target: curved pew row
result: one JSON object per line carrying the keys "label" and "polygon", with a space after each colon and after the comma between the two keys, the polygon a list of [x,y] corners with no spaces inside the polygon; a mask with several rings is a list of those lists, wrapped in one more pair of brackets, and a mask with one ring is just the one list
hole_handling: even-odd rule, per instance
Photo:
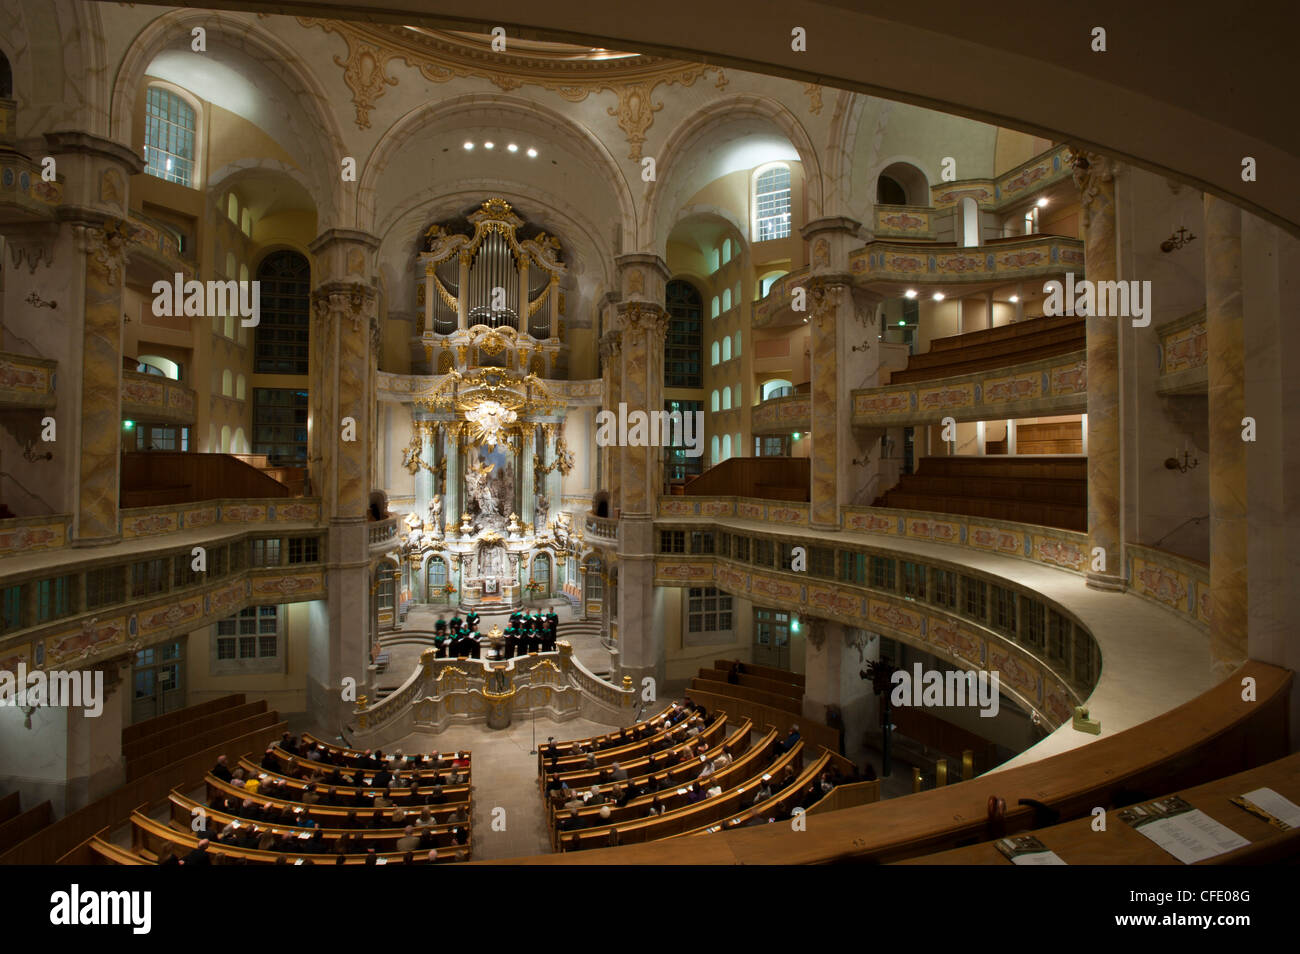
{"label": "curved pew row", "polygon": [[[240,827],[306,841],[319,831],[327,849],[325,854],[332,854],[339,841],[345,837],[366,842],[381,852],[400,852],[396,845],[380,847],[404,837],[406,825],[415,823],[413,819],[396,828],[307,828],[246,818],[234,813],[208,807],[174,790],[169,796],[171,826],[179,831],[193,832],[195,818],[203,819],[203,830],[208,838],[213,838],[229,824],[235,823]],[[432,847],[462,852],[467,858],[472,852],[472,841],[468,836],[464,844],[456,841],[456,829],[460,828],[469,836],[469,823],[452,823],[448,822],[426,827],[416,827],[416,833],[421,835],[426,831],[430,831],[436,842]]]}
{"label": "curved pew row", "polygon": [[1192,700],[1138,726],[1039,761],[913,795],[817,815],[809,819],[808,831],[795,833],[783,825],[757,826],[694,839],[686,849],[680,841],[609,848],[571,858],[566,854],[510,859],[521,864],[652,864],[821,863],[841,861],[888,863],[990,839],[987,811],[990,797],[1005,799],[1006,811],[998,834],[1012,834],[1032,828],[1035,810],[1017,800],[1034,799],[1069,820],[1088,816],[1092,808],[1114,806],[1246,770],[1288,755],[1288,698],[1293,675],[1289,670],[1249,660],[1236,673]]}
{"label": "curved pew row", "polygon": [[[1243,847],[1195,863],[1209,865],[1232,864],[1270,864],[1300,856],[1300,825],[1285,830],[1233,804],[1230,799],[1267,787],[1293,803],[1300,804],[1300,752],[1262,766],[1173,793],[1249,842]],[[1171,865],[1183,863],[1123,821],[1111,818],[1104,832],[1094,830],[1091,819],[1082,819],[1035,830],[1033,835],[1068,865]],[[903,865],[1012,865],[1011,861],[999,851],[994,840],[902,861]]]}
{"label": "curved pew row", "polygon": [[[370,759],[373,750],[362,751],[338,746],[324,741],[304,732],[301,737],[306,744],[319,746],[321,749],[329,751],[333,756],[344,760],[344,764],[360,768],[364,762]],[[432,767],[447,768],[462,762],[465,764],[457,767],[469,768],[472,752],[458,750],[450,754],[439,752],[427,753],[432,757],[437,757]],[[404,755],[399,758],[406,760],[415,760],[418,756]],[[392,752],[384,755],[390,760],[396,758]]]}
{"label": "curved pew row", "polygon": [[[155,864],[168,853],[182,857],[197,848],[200,838],[194,833],[176,830],[147,816],[140,808],[131,814],[133,851],[142,859]],[[238,848],[211,841],[206,851],[215,860],[267,864],[283,863],[280,859],[287,859],[287,863],[294,864],[300,859],[304,862],[311,860],[313,864],[338,864],[341,856],[343,864],[366,864],[366,854],[333,856],[266,851],[253,848]],[[406,852],[376,853],[377,858],[387,863],[402,863]],[[440,851],[434,863],[441,864],[452,863],[462,860],[456,853]],[[412,852],[416,862],[427,864],[426,853]]]}
{"label": "curved pew row", "polygon": [[575,755],[579,746],[586,750],[598,752],[604,749],[617,747],[658,734],[666,727],[667,720],[685,708],[680,703],[672,702],[662,711],[649,719],[626,727],[618,731],[603,735],[561,742],[549,741],[539,748],[538,757],[539,772],[543,771],[547,760],[554,754],[560,759]]}
{"label": "curved pew row", "polygon": [[719,831],[784,820],[790,817],[795,807],[806,809],[823,797],[821,790],[813,791],[816,781],[823,771],[833,764],[834,754],[822,748],[822,755],[807,766],[789,783],[768,798],[715,824],[689,830],[681,834],[690,835],[712,834]]}
{"label": "curved pew row", "polygon": [[593,759],[598,767],[620,762],[647,752],[662,739],[685,733],[691,725],[703,724],[707,718],[697,713],[691,713],[680,720],[662,726],[640,739],[598,749],[588,753],[563,756],[553,759],[545,746],[539,754],[539,773],[547,775],[585,769],[589,758]]}
{"label": "curved pew row", "polygon": [[[580,768],[575,770],[548,773],[542,780],[544,785],[557,777],[571,789],[606,783],[605,772],[611,771],[615,761],[628,772],[629,778],[636,774],[643,777],[667,771],[676,766],[669,762],[673,754],[697,744],[702,740],[711,746],[720,745],[727,728],[727,713],[718,712],[711,723],[695,735],[689,735],[686,727],[681,727],[682,737],[680,741],[672,740],[668,746],[654,751],[643,750],[643,754],[634,753],[627,757],[612,761],[607,765],[593,769]],[[752,727],[752,723],[747,720],[744,725]]]}
{"label": "curved pew row", "polygon": [[288,752],[277,743],[270,748],[272,754],[282,767],[322,773],[327,775],[336,770],[351,775],[361,774],[365,778],[372,778],[384,770],[409,778],[433,779],[439,776],[449,777],[453,774],[460,776],[468,783],[471,776],[471,766],[457,768],[451,764],[439,766],[424,762],[403,760],[399,765],[393,764],[384,768],[367,768],[336,765],[332,763],[315,760]]}
{"label": "curved pew row", "polygon": [[[668,811],[659,816],[561,834],[560,845],[564,852],[609,845],[613,837],[621,844],[661,840],[706,826],[730,815],[742,806],[745,794],[757,788],[763,775],[780,778],[788,765],[797,769],[803,764],[804,743],[797,743],[793,748],[762,766],[746,766],[757,773],[717,795]],[[801,778],[809,772],[813,778],[830,762],[828,754],[824,753],[796,777]]]}
{"label": "curved pew row", "polygon": [[[248,799],[259,805],[270,803],[280,809],[287,809],[295,813],[309,817],[321,825],[324,820],[347,819],[350,814],[359,819],[371,821],[377,816],[388,818],[398,811],[403,811],[409,815],[412,807],[421,809],[426,806],[396,806],[392,808],[353,808],[304,803],[261,793],[251,793],[209,775],[204,780],[210,805],[217,798],[233,800],[237,805]],[[472,817],[472,796],[467,796],[464,800],[427,806],[436,819],[442,824],[454,812],[460,811],[467,819]],[[328,827],[348,827],[345,825],[335,824]]]}
{"label": "curved pew row", "polygon": [[[454,786],[420,785],[412,792],[409,785],[383,789],[367,786],[336,785],[300,780],[263,768],[246,755],[239,759],[238,767],[244,769],[248,778],[256,778],[263,781],[271,779],[279,783],[283,789],[297,795],[304,794],[310,785],[319,793],[334,792],[340,797],[362,798],[375,798],[384,790],[393,804],[407,807],[424,803],[423,799],[436,795],[440,789],[443,797],[450,801],[458,800],[463,794],[467,799],[472,787],[467,784]],[[251,797],[259,793],[249,793]]]}
{"label": "curved pew row", "polygon": [[[674,768],[687,770],[673,778],[664,778],[665,789],[639,795],[620,807],[613,804],[594,805],[573,809],[552,806],[549,821],[558,828],[561,823],[577,822],[577,828],[583,830],[597,826],[606,828],[645,818],[651,806],[655,806],[657,815],[693,804],[689,798],[690,786],[697,782],[703,787],[738,785],[761,773],[775,756],[778,737],[776,730],[769,727],[768,733],[750,748],[748,733],[738,743],[735,761],[707,776],[699,777],[702,766],[711,758],[695,759]],[[608,818],[601,818],[602,807],[610,809]],[[722,747],[713,752],[715,757]]]}

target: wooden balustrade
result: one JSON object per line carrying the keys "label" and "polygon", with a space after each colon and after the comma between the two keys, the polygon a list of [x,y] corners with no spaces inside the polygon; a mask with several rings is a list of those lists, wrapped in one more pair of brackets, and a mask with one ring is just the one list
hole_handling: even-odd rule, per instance
{"label": "wooden balustrade", "polygon": [[809,501],[810,462],[808,458],[762,457],[733,457],[718,464],[691,480],[685,485],[684,493],[689,496],[736,496],[770,500]]}

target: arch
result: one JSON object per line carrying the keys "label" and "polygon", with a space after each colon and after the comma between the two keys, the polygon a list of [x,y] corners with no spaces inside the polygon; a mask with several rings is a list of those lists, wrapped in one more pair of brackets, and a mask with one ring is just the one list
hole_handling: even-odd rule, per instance
{"label": "arch", "polygon": [[610,188],[618,208],[625,250],[637,248],[637,220],[631,187],[622,168],[605,145],[590,129],[573,121],[572,117],[538,102],[494,94],[474,93],[439,101],[436,106],[421,105],[411,110],[395,122],[372,149],[358,182],[357,228],[375,233],[379,226],[376,217],[377,186],[386,168],[407,141],[428,127],[449,119],[482,113],[486,108],[524,115],[530,123],[537,121],[568,134],[568,139],[577,145],[575,151],[589,159],[602,174],[605,182]]}
{"label": "arch", "polygon": [[233,191],[227,195],[227,203],[226,214],[228,219],[233,223],[239,223],[239,213],[240,209],[238,199]]}
{"label": "arch", "polygon": [[726,265],[730,263],[732,256],[732,243],[729,237],[723,240],[721,254],[721,264]]}
{"label": "arch", "polygon": [[232,373],[230,369],[226,369],[222,371],[221,384],[221,392],[223,396],[230,397],[233,393],[233,388],[232,384],[233,378]]}
{"label": "arch", "polygon": [[220,432],[221,437],[220,452],[226,454],[231,453],[231,439],[232,433],[229,425],[223,425]]}
{"label": "arch", "polygon": [[[663,206],[671,197],[670,185],[676,177],[675,170],[686,166],[684,159],[696,138],[717,122],[742,117],[756,117],[770,122],[790,143],[798,155],[803,168],[805,195],[811,219],[823,215],[823,185],[820,159],[807,131],[792,111],[779,101],[754,93],[738,93],[713,99],[679,123],[668,135],[658,157],[657,168],[671,170],[669,175],[649,184],[642,212],[643,251],[656,251],[666,256],[667,235],[675,220]],[[753,240],[747,227],[738,231],[748,240]]]}
{"label": "arch", "polygon": [[891,162],[879,171],[875,177],[876,187],[872,196],[873,201],[877,201],[876,194],[880,187],[882,179],[889,180],[902,190],[904,201],[900,203],[888,203],[886,204],[930,205],[930,184],[927,176],[917,164],[904,160]]}
{"label": "arch", "polygon": [[718,435],[713,435],[711,439],[711,459],[712,465],[716,465],[721,462],[720,452],[721,448],[720,439]]}
{"label": "arch", "polygon": [[730,386],[727,386],[722,389],[722,410],[730,410],[732,407],[732,394]]}
{"label": "arch", "polygon": [[711,365],[717,366],[720,360],[719,342],[714,340],[711,344]]}
{"label": "arch", "polygon": [[722,459],[725,460],[730,459],[732,455],[732,437],[730,433],[723,436],[722,443]]}
{"label": "arch", "polygon": [[730,288],[728,288],[723,291],[721,307],[724,314],[732,308],[732,292]]}
{"label": "arch", "polygon": [[733,356],[737,358],[741,357],[741,348],[742,338],[741,331],[737,330],[733,336]]}
{"label": "arch", "polygon": [[773,392],[786,388],[793,390],[793,385],[789,380],[777,378],[773,378],[763,382],[761,386],[761,400],[767,400],[771,397]]}
{"label": "arch", "polygon": [[236,378],[235,387],[235,398],[238,400],[245,400],[245,389],[246,385],[244,373],[239,373]]}
{"label": "arch", "polygon": [[530,578],[532,582],[541,584],[543,588],[538,591],[540,596],[549,597],[553,575],[551,571],[551,557],[546,552],[538,552],[533,557],[530,568]]}
{"label": "arch", "polygon": [[757,300],[765,298],[770,291],[772,285],[782,277],[789,273],[786,269],[774,269],[764,272],[760,277],[757,284]]}
{"label": "arch", "polygon": [[718,389],[713,389],[711,396],[711,411],[716,412],[720,411],[720,395]]}
{"label": "arch", "polygon": [[732,342],[730,336],[725,336],[722,340],[722,353],[721,358],[723,362],[731,360],[732,356]]}
{"label": "arch", "polygon": [[716,295],[711,298],[711,319],[715,319],[719,317],[720,313],[720,297]]}
{"label": "arch", "polygon": [[194,9],[171,10],[149,21],[136,36],[121,58],[109,101],[109,139],[131,143],[136,97],[152,60],[164,50],[176,47],[177,37],[188,37],[194,26],[204,27],[210,49],[217,43],[256,62],[284,84],[304,118],[305,131],[314,141],[304,143],[298,159],[308,162],[314,157],[321,160],[311,189],[318,211],[318,231],[342,220],[344,187],[338,172],[345,141],[334,114],[326,105],[336,99],[311,71],[296,65],[302,62],[297,51],[249,19],[219,11]]}
{"label": "arch", "polygon": [[242,426],[236,428],[232,440],[232,452],[238,454],[249,454],[249,449],[246,437]]}
{"label": "arch", "polygon": [[137,357],[138,366],[137,370],[146,373],[158,374],[172,380],[180,381],[180,367],[175,361],[158,355],[143,354]]}

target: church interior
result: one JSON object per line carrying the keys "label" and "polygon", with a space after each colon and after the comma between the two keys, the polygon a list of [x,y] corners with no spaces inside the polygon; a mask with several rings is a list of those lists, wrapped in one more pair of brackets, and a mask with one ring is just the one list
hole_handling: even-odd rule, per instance
{"label": "church interior", "polygon": [[[1300,216],[1257,191],[1229,141],[1228,173],[1148,157],[1132,129],[1121,144],[1042,117],[1033,92],[1001,111],[964,102],[992,91],[841,86],[726,50],[695,58],[626,25],[537,31],[363,16],[368,4],[312,0],[297,14],[78,0],[0,0],[0,864],[59,865],[276,864],[1013,864],[1265,863],[1300,854],[1296,576],[1299,394],[1284,364],[1300,298]],[[1183,857],[1127,821],[1173,794],[1196,808],[1220,846]],[[828,32],[780,27],[781,56],[815,49]],[[1096,808],[1118,815],[1098,834]]]}

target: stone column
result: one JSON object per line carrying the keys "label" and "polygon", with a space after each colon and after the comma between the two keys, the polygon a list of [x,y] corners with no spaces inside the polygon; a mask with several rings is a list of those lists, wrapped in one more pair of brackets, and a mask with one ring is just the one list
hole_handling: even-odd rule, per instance
{"label": "stone column", "polygon": [[460,438],[463,427],[462,422],[451,422],[443,425],[441,429],[442,437],[442,458],[445,462],[444,525],[459,526],[461,511]]}
{"label": "stone column", "polygon": [[121,450],[122,301],[128,239],[124,223],[119,220],[101,225],[79,224],[73,226],[77,248],[85,257],[84,285],[85,304],[78,336],[82,346],[82,366],[72,372],[80,378],[79,438],[76,445],[79,451],[72,537],[75,545],[100,545],[117,541]]}
{"label": "stone column", "polygon": [[1242,221],[1239,207],[1208,194],[1204,197],[1209,443],[1211,626],[1210,651],[1215,671],[1225,676],[1237,668],[1248,656],[1248,568],[1247,443],[1242,440],[1242,419],[1246,416],[1245,391],[1245,357],[1242,292]]}
{"label": "stone column", "polygon": [[[621,331],[616,329],[604,334],[600,340],[602,363],[602,389],[604,393],[604,408],[617,415],[619,403],[622,399],[621,374]],[[609,493],[609,517],[613,517],[620,505],[621,497],[620,470],[622,459],[616,446],[602,447],[597,444],[596,453],[603,456],[603,489]]]}
{"label": "stone column", "polygon": [[537,444],[536,439],[536,423],[526,422],[523,426],[520,482],[521,490],[521,504],[520,521],[528,528],[533,527],[535,517],[536,475]]}
{"label": "stone column", "polygon": [[[1086,318],[1087,360],[1088,541],[1090,568],[1085,582],[1093,588],[1122,591],[1126,585],[1120,527],[1121,503],[1119,364],[1118,318],[1091,316]],[[1081,210],[1085,242],[1085,261],[1088,280],[1096,282],[1118,280],[1114,193],[1115,166],[1109,158],[1093,153],[1074,153],[1074,180],[1081,193]],[[1104,554],[1104,569],[1096,562]]]}
{"label": "stone column", "polygon": [[434,464],[434,449],[431,431],[434,425],[426,420],[415,419],[412,423],[414,436],[419,442],[420,449],[419,456],[420,466],[415,475],[415,512],[423,522],[427,518],[429,504],[437,490],[435,476],[432,471]]}
{"label": "stone column", "polygon": [[805,619],[804,661],[805,691],[803,702],[803,717],[815,722],[840,725],[842,729],[843,753],[858,763],[862,763],[865,735],[876,726],[877,711],[870,683],[859,676],[867,661],[878,659],[880,639],[864,631],[850,628],[841,623],[814,617]]}
{"label": "stone column", "polygon": [[318,283],[313,292],[314,331],[318,359],[313,365],[312,391],[320,397],[311,433],[318,452],[322,509],[329,521],[326,576],[328,604],[322,626],[309,627],[308,709],[316,726],[332,731],[351,718],[352,705],[342,701],[342,678],[353,677],[360,686],[369,683],[370,635],[373,629],[372,584],[367,511],[373,482],[375,437],[374,414],[380,328],[377,310],[377,284],[374,279],[373,254],[379,243],[372,235],[348,230],[330,230],[311,243]]}
{"label": "stone column", "polygon": [[563,508],[563,489],[562,485],[563,475],[559,467],[554,466],[559,456],[559,440],[564,422],[549,422],[543,425],[544,441],[544,462],[551,467],[544,480],[544,491],[549,500],[551,518]]}

